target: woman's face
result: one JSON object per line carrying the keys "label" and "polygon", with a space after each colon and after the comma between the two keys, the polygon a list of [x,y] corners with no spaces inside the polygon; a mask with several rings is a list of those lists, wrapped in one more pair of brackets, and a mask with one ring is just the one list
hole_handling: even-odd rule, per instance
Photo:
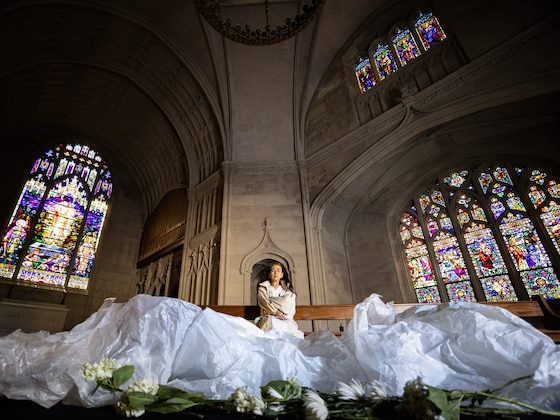
{"label": "woman's face", "polygon": [[278,281],[283,278],[283,273],[282,268],[279,264],[275,264],[271,266],[271,267],[269,275],[269,278],[274,281]]}

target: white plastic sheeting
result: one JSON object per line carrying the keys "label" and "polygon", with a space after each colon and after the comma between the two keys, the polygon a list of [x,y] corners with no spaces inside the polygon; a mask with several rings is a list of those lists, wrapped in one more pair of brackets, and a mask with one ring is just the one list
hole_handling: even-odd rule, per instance
{"label": "white plastic sheeting", "polygon": [[449,389],[482,390],[500,386],[513,379],[528,375],[532,378],[505,388],[504,394],[546,409],[560,409],[560,347],[523,320],[500,308],[467,303],[419,307],[397,315],[390,304],[386,304],[375,294],[357,306],[346,334],[340,339],[325,331],[315,333],[302,340],[287,333],[265,333],[248,321],[222,314],[176,299],[139,295],[122,304],[108,303],[72,331],[50,335],[43,332],[31,334],[16,332],[0,339],[0,394],[13,399],[30,399],[48,408],[61,400],[71,405],[99,406],[113,403],[114,395],[102,390],[93,391],[96,386],[81,378],[80,369],[85,363],[95,362],[103,358],[115,358],[122,364],[133,364],[136,370],[132,380],[151,378],[186,390],[203,392],[208,398],[227,398],[237,387],[247,386],[249,393],[259,392],[259,387],[273,379],[295,378],[303,385],[321,391],[334,391],[338,381],[381,379],[391,394],[400,395],[406,381],[419,377],[428,384]]}

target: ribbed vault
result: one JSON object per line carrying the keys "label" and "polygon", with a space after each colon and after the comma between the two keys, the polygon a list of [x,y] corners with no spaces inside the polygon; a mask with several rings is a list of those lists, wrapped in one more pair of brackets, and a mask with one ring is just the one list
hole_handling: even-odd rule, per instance
{"label": "ribbed vault", "polygon": [[22,144],[40,138],[42,146],[46,137],[56,142],[57,137],[79,137],[98,150],[116,171],[129,178],[127,184],[133,185],[140,195],[147,215],[166,191],[178,186],[195,185],[216,171],[223,155],[221,137],[216,118],[204,93],[189,69],[171,48],[142,24],[98,7],[45,2],[38,4],[19,2],[0,7],[0,35],[3,57],[0,63],[0,90],[2,94],[0,105],[0,132],[3,142]]}

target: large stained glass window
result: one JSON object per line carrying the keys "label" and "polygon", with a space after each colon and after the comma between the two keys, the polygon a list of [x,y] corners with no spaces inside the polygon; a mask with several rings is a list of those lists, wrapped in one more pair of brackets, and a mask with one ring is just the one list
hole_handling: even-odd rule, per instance
{"label": "large stained glass window", "polygon": [[372,67],[369,58],[360,58],[355,68],[355,72],[360,90],[363,93],[367,92],[368,90],[372,88],[375,84]]}
{"label": "large stained glass window", "polygon": [[68,144],[58,146],[48,151],[34,163],[2,240],[2,252],[0,256],[0,275],[31,285],[38,285],[63,289],[87,289],[95,254],[112,193],[112,184],[111,175],[106,165],[98,154],[87,146],[78,144]]}
{"label": "large stained glass window", "polygon": [[[426,249],[424,266],[437,267],[433,272],[434,282],[429,287],[448,293],[441,300],[457,301],[461,300],[514,301],[539,294],[549,298],[560,298],[560,283],[558,279],[558,267],[554,265],[559,260],[560,244],[560,187],[556,176],[542,169],[519,165],[497,165],[475,169],[462,167],[442,175],[429,190],[415,198],[413,205],[420,210],[415,221],[426,235],[422,240]],[[419,290],[419,283],[409,266],[416,264],[408,251],[410,246],[403,235],[411,235],[401,216],[400,227],[412,284],[415,291]],[[416,293],[419,302],[425,301],[420,294]]]}
{"label": "large stained glass window", "polygon": [[414,22],[414,27],[424,49],[427,50],[432,46],[439,43],[445,39],[446,39],[446,35],[443,30],[436,16],[429,12],[424,13],[419,13]]}

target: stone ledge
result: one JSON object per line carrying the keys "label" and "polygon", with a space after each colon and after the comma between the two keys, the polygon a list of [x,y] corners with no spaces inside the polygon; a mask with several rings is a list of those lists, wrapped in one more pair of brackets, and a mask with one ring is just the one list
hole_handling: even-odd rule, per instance
{"label": "stone ledge", "polygon": [[66,318],[69,311],[66,305],[60,304],[46,303],[4,298],[0,302],[0,335],[5,335],[13,331],[20,329],[25,332],[34,332],[43,330],[52,333],[63,331]]}

